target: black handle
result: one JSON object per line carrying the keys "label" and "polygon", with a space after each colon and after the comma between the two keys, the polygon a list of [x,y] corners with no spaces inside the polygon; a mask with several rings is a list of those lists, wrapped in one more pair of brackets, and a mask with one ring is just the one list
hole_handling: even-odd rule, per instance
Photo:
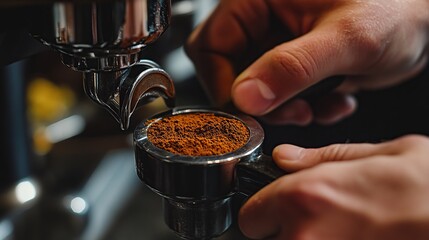
{"label": "black handle", "polygon": [[242,194],[247,196],[251,196],[264,187],[276,179],[287,173],[278,167],[273,161],[271,157],[263,154],[256,158],[243,160],[238,163],[236,168],[236,172],[238,181],[238,191]]}

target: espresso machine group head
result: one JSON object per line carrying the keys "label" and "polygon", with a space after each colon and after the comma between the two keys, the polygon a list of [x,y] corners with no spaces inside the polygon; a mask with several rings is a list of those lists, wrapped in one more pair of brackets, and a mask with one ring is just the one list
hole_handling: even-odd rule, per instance
{"label": "espresso machine group head", "polygon": [[30,34],[36,39],[59,52],[63,63],[72,69],[83,72],[84,90],[91,99],[109,111],[119,123],[123,131],[129,127],[130,118],[136,108],[156,97],[164,98],[166,105],[170,107],[174,105],[175,90],[173,82],[169,75],[155,63],[142,57],[142,49],[157,40],[169,26],[171,14],[171,0],[113,0],[91,1],[54,1],[37,5],[32,12],[32,18],[28,26]]}

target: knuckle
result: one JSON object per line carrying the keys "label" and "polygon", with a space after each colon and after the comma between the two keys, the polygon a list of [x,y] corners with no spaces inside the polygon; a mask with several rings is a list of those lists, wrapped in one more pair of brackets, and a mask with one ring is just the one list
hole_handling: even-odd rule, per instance
{"label": "knuckle", "polygon": [[310,81],[314,73],[311,57],[306,55],[304,51],[283,51],[275,49],[271,53],[271,57],[274,63],[277,63],[279,68],[284,71],[286,76],[289,76],[296,79],[304,81]]}
{"label": "knuckle", "polygon": [[[295,184],[292,190],[285,196],[279,196],[279,200],[281,200],[283,204],[281,205],[288,205],[288,211],[293,211],[293,213],[289,212],[282,212],[281,215],[288,214],[296,214],[299,216],[305,216],[305,222],[311,221],[312,216],[317,216],[322,213],[326,212],[327,209],[331,209],[334,205],[334,201],[322,192],[328,187],[327,182],[319,177],[315,178],[304,178]],[[295,240],[305,240],[316,239],[316,230],[309,225],[298,223],[294,227],[289,229],[285,234],[288,234],[288,239]],[[284,199],[289,199],[290,202],[284,203]]]}
{"label": "knuckle", "polygon": [[347,149],[344,145],[340,144],[333,144],[328,146],[320,148],[320,155],[321,159],[324,159],[328,161],[335,161],[344,159],[344,158],[347,154]]}
{"label": "knuckle", "polygon": [[358,53],[364,56],[365,61],[369,59],[379,59],[382,55],[386,47],[385,45],[385,41],[382,41],[382,37],[378,34],[381,32],[376,29],[373,23],[366,21],[357,20],[353,18],[342,18],[337,22],[338,26],[339,33],[345,41],[344,42]]}
{"label": "knuckle", "polygon": [[294,186],[290,192],[284,192],[279,196],[279,200],[290,199],[291,203],[297,208],[295,209],[304,213],[314,213],[320,210],[320,207],[323,206],[331,205],[331,201],[328,197],[323,194],[323,189],[326,189],[327,183],[323,179],[319,178],[304,178],[297,182]]}
{"label": "knuckle", "polygon": [[423,135],[415,134],[410,134],[402,137],[401,137],[395,141],[398,145],[399,146],[401,146],[405,148],[412,147],[416,147],[421,146],[424,148],[429,148],[429,138]]}
{"label": "knuckle", "polygon": [[318,239],[318,236],[315,235],[313,230],[309,228],[304,226],[296,230],[293,234],[293,236],[289,239],[292,240],[311,240]]}

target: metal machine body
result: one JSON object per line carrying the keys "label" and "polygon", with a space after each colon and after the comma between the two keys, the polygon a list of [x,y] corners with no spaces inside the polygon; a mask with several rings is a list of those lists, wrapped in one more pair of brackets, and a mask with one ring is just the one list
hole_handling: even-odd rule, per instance
{"label": "metal machine body", "polygon": [[[46,1],[26,2],[18,6],[12,4],[11,10],[6,18],[14,18],[17,26],[2,26],[3,34],[0,40],[7,40],[11,30],[21,36],[27,44],[15,43],[19,46],[36,46],[18,55],[11,55],[4,64],[26,57],[40,50],[53,49],[58,52],[63,63],[70,68],[83,73],[83,88],[88,97],[108,111],[119,123],[123,131],[129,127],[130,118],[135,109],[155,98],[162,97],[168,107],[174,107],[175,87],[170,75],[156,63],[144,58],[143,49],[158,39],[169,26],[171,14],[171,0],[110,0],[84,1]],[[145,141],[143,126],[138,127],[135,131],[137,169],[139,177],[152,189],[164,197],[165,223],[181,237],[195,239],[209,239],[223,234],[232,224],[232,209],[231,197],[238,192],[250,194],[247,190],[256,185],[244,173],[240,180],[240,190],[238,190],[237,165],[246,166],[246,162],[255,167],[262,157],[261,145],[264,137],[262,129],[253,118],[243,116],[239,118],[250,128],[251,137],[245,147],[236,152],[222,156],[191,160],[192,164],[183,164],[189,161],[158,150]],[[77,220],[86,219],[86,215],[72,213],[67,219]],[[30,173],[26,173],[11,179],[12,185]],[[269,175],[267,182],[270,181],[278,175]],[[225,113],[216,112],[231,117],[236,117]],[[43,45],[36,44],[31,40],[36,40]],[[175,115],[180,111],[173,110]],[[9,164],[16,159],[10,159]]]}
{"label": "metal machine body", "polygon": [[[2,98],[4,103],[21,104],[21,100],[14,100],[19,96],[24,97],[24,93],[8,93],[13,90],[6,83],[12,81],[12,87],[23,81],[22,68],[18,69],[11,64],[39,52],[54,49],[59,53],[64,64],[72,69],[84,73],[83,82],[84,90],[91,99],[109,112],[118,122],[124,131],[129,127],[130,118],[135,109],[157,97],[164,97],[166,105],[170,107],[174,105],[175,89],[172,79],[157,63],[144,58],[142,50],[160,37],[169,26],[171,15],[171,0],[121,0],[81,1],[54,1],[1,1],[0,6],[0,50],[2,54],[0,58],[0,65],[5,65],[5,76],[12,76],[12,80],[4,81]],[[7,123],[22,123],[18,128],[25,132],[26,127],[23,118],[25,114],[25,107],[14,108],[5,105],[4,109],[10,109],[10,114],[6,113],[5,127],[13,125]],[[15,156],[15,153],[10,153],[10,148],[5,148],[5,156],[6,166],[14,166],[17,160],[7,156]],[[5,136],[5,140],[21,138],[27,138],[26,134],[18,134],[18,130]],[[23,149],[27,149],[26,144],[21,144]],[[5,177],[10,172],[1,174]],[[15,71],[11,74],[9,68]],[[1,169],[7,171],[9,167]],[[16,119],[15,114],[21,119]],[[42,43],[38,44],[35,39]]]}
{"label": "metal machine body", "polygon": [[129,127],[129,120],[133,112],[139,105],[140,100],[145,103],[151,98],[160,96],[164,98],[170,107],[174,104],[175,91],[173,82],[169,75],[155,63],[148,60],[143,61],[142,50],[148,45],[156,41],[169,26],[171,15],[171,0],[127,0],[125,1],[76,2],[55,2],[43,7],[41,11],[42,16],[36,13],[34,23],[29,24],[29,31],[34,38],[58,51],[64,64],[71,68],[84,73],[84,89],[88,96],[97,103],[109,111],[120,124],[121,128],[125,130]]}
{"label": "metal machine body", "polygon": [[[155,98],[163,97],[167,106],[173,106],[176,94],[174,84],[169,74],[156,63],[144,58],[143,49],[158,39],[170,25],[171,11],[171,0],[108,0],[58,1],[54,0],[28,1],[0,1],[0,58],[1,86],[2,108],[5,114],[2,123],[2,142],[7,142],[0,149],[2,157],[0,161],[0,239],[9,239],[9,231],[13,236],[9,215],[17,216],[16,211],[21,213],[28,209],[29,193],[32,199],[41,195],[41,190],[32,177],[31,166],[33,159],[31,152],[31,138],[26,119],[25,92],[24,59],[41,52],[53,49],[59,53],[62,62],[70,68],[83,74],[83,88],[88,97],[108,111],[117,121],[123,130],[127,129],[134,110]],[[28,197],[21,201],[15,192],[24,187]],[[68,209],[63,209],[69,220],[76,216]],[[72,238],[74,233],[67,237]]]}
{"label": "metal machine body", "polygon": [[[17,26],[2,27],[5,39],[10,36],[8,30],[18,30],[19,34],[28,33],[24,38],[28,45],[36,46],[18,56],[11,56],[4,64],[26,57],[39,50],[53,49],[59,53],[64,64],[72,69],[83,73],[83,88],[88,97],[108,111],[119,123],[123,131],[129,127],[130,118],[136,108],[158,97],[163,97],[168,108],[174,106],[175,87],[169,74],[156,63],[144,58],[143,49],[158,39],[169,26],[171,14],[171,0],[111,0],[85,1],[45,1],[27,2],[18,6],[12,4],[11,11],[8,15],[17,19]],[[231,198],[237,191],[236,167],[239,162],[252,161],[260,158],[263,133],[254,120],[245,118],[246,124],[251,130],[252,138],[244,148],[221,159],[215,157],[203,160],[196,164],[186,165],[153,161],[149,159],[170,159],[169,155],[164,152],[158,152],[146,144],[140,149],[136,149],[138,169],[140,169],[139,159],[147,159],[152,165],[138,171],[139,175],[152,188],[164,197],[165,221],[180,237],[189,238],[207,239],[223,234],[230,226],[232,222]],[[79,230],[85,222],[86,216],[81,217],[82,213],[71,215],[67,212],[68,219],[74,220],[79,219]],[[27,173],[11,179],[11,185],[31,173]],[[168,168],[171,175],[161,175],[159,168]],[[200,183],[189,190],[188,184]],[[43,45],[38,45],[31,41],[35,39]],[[180,162],[180,158],[173,157],[174,162]],[[146,157],[141,154],[151,152]],[[211,186],[202,185],[204,181]],[[196,176],[191,179],[187,176]]]}

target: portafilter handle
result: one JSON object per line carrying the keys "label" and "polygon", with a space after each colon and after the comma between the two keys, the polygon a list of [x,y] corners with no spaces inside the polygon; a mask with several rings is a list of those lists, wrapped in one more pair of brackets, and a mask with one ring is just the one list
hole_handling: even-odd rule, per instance
{"label": "portafilter handle", "polygon": [[270,156],[262,154],[254,158],[245,159],[241,161],[236,165],[237,183],[237,192],[238,192],[248,197],[253,195],[264,187],[272,182],[278,178],[286,174],[286,172],[278,167]]}

